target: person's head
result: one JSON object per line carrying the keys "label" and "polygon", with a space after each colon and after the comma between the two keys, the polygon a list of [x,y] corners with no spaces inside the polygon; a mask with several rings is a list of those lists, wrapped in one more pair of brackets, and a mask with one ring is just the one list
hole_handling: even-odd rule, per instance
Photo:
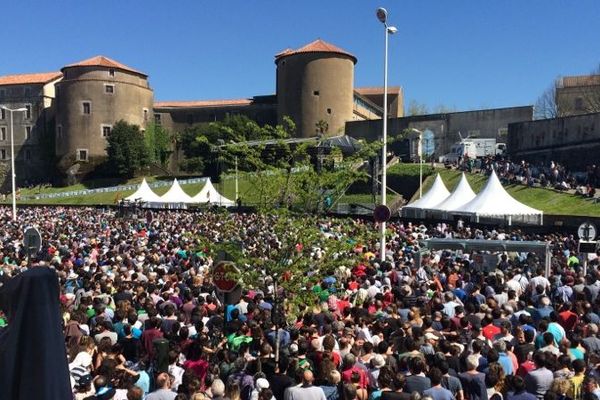
{"label": "person's head", "polygon": [[142,400],[144,396],[144,390],[137,386],[132,386],[127,392],[127,400]]}
{"label": "person's head", "polygon": [[524,379],[521,376],[517,375],[513,377],[512,381],[512,385],[515,392],[515,393],[519,393],[524,391],[525,389],[525,383]]}
{"label": "person's head", "polygon": [[588,376],[585,378],[584,387],[586,392],[592,392],[597,389],[598,389],[598,383],[596,379],[592,376]]}
{"label": "person's head", "polygon": [[357,398],[357,390],[354,385],[350,384],[344,384],[343,389],[343,398],[347,400],[353,400]]}
{"label": "person's head", "polygon": [[534,353],[534,355],[533,359],[537,368],[542,368],[546,366],[546,362],[547,360],[545,352],[539,351],[538,351]]}
{"label": "person's head", "polygon": [[429,377],[431,381],[431,386],[436,386],[442,383],[442,379],[443,375],[440,369],[436,367],[433,367],[429,372]]}
{"label": "person's head", "polygon": [[302,380],[303,384],[307,385],[311,385],[312,384],[314,380],[314,376],[311,370],[305,370],[303,374],[303,378]]}
{"label": "person's head", "polygon": [[334,369],[330,371],[328,378],[329,383],[335,386],[336,385],[341,381],[341,376],[340,372]]}
{"label": "person's head", "polygon": [[473,355],[469,355],[466,359],[466,367],[468,371],[476,370],[478,368],[479,364],[479,359],[477,356]]}
{"label": "person's head", "polygon": [[165,373],[161,373],[157,376],[156,381],[156,386],[162,389],[166,389],[170,388],[170,383],[171,385],[169,374]]}
{"label": "person's head", "polygon": [[552,391],[558,395],[566,395],[567,392],[570,388],[571,384],[570,380],[563,378],[558,378],[553,381],[551,388],[551,392]]}
{"label": "person's head", "polygon": [[576,374],[580,374],[584,373],[586,369],[586,365],[585,361],[580,359],[577,359],[572,362],[572,366],[575,373]]}
{"label": "person's head", "polygon": [[225,387],[224,382],[220,379],[215,379],[212,384],[211,387],[211,392],[213,396],[214,397],[219,396],[223,396],[225,393]]}

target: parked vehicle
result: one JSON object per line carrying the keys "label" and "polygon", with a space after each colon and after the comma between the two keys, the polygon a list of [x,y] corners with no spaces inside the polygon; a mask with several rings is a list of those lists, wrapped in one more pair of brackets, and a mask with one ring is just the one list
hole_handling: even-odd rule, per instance
{"label": "parked vehicle", "polygon": [[450,152],[440,157],[438,162],[445,163],[457,162],[459,159],[467,157],[474,159],[482,158],[487,156],[500,155],[505,154],[506,150],[506,143],[497,143],[495,138],[464,138],[452,145]]}

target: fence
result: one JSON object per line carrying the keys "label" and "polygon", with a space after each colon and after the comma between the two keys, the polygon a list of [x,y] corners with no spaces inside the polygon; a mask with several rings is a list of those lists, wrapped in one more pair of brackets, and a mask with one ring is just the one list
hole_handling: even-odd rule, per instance
{"label": "fence", "polygon": [[[51,199],[71,197],[92,195],[98,193],[104,193],[126,191],[136,191],[140,184],[130,184],[128,185],[124,185],[94,189],[85,189],[73,191],[52,193],[28,195],[26,196],[21,196],[21,200],[32,200]],[[207,178],[203,177],[201,178],[195,178],[180,180],[177,181],[183,185],[205,182]],[[173,181],[159,181],[148,184],[150,188],[155,188],[164,187],[172,185]]]}

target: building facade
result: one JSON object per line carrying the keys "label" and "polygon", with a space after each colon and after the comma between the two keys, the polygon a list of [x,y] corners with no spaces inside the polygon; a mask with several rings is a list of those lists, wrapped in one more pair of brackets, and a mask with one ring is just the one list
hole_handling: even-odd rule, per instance
{"label": "building facade", "polygon": [[54,153],[52,148],[53,138],[50,132],[54,122],[55,86],[62,78],[62,74],[57,72],[2,76],[0,79],[0,106],[13,110],[22,109],[26,110],[11,112],[0,108],[0,186],[5,189],[10,173],[11,141],[11,125],[14,139],[15,167],[17,177],[20,182],[33,183],[47,172],[48,163],[53,159]]}
{"label": "building facade", "polygon": [[555,90],[555,98],[557,110],[557,115],[561,117],[600,112],[600,75],[586,75],[584,76],[569,76],[561,78],[557,82]]}

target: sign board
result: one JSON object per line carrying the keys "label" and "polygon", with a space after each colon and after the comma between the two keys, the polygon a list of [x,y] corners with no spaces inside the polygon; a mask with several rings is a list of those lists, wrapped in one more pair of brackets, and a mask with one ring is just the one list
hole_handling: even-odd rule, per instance
{"label": "sign board", "polygon": [[377,222],[385,222],[389,220],[391,216],[391,210],[385,205],[379,205],[374,209],[373,214],[374,220]]}
{"label": "sign board", "polygon": [[595,238],[597,233],[596,228],[594,225],[588,222],[585,222],[579,226],[578,231],[578,235],[580,240],[587,241],[593,241]]}
{"label": "sign board", "polygon": [[41,235],[39,231],[34,227],[29,227],[25,229],[24,234],[23,244],[26,251],[29,256],[34,256],[41,250],[42,242]]}
{"label": "sign board", "polygon": [[472,255],[473,262],[476,269],[486,272],[489,272],[495,270],[498,264],[498,254],[479,254],[477,253]]}
{"label": "sign board", "polygon": [[233,262],[229,261],[219,261],[213,269],[212,273],[213,275],[213,281],[216,287],[219,291],[227,293],[233,291],[238,284],[236,277],[239,273],[239,271]]}
{"label": "sign board", "polygon": [[598,242],[594,241],[586,241],[580,240],[579,243],[578,252],[581,253],[586,253],[590,254],[591,253],[595,253],[598,249]]}

